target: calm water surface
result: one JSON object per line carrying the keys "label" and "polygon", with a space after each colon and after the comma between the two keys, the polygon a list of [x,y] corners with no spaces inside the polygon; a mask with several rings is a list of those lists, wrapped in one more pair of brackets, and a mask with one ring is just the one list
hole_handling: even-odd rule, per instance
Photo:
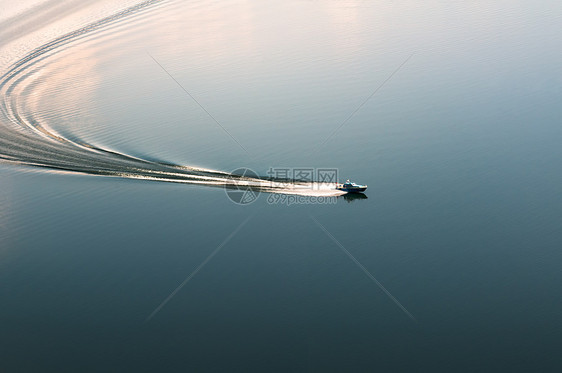
{"label": "calm water surface", "polygon": [[[166,1],[147,4],[45,52],[2,89],[0,164],[0,371],[558,371],[562,368],[561,225],[562,94],[561,5],[555,2],[479,1],[469,3],[330,1],[241,2]],[[222,188],[89,175],[68,169],[99,161],[87,152],[43,137],[46,132],[77,144],[86,144],[139,159],[225,171],[247,166],[264,176],[270,167],[333,167],[341,177],[368,184],[367,199],[346,200],[340,196],[335,204],[270,204],[265,193],[245,207],[230,202]],[[24,2],[14,9],[0,1],[12,13],[0,18],[3,81],[15,62],[54,39],[135,5],[135,1],[97,1],[88,5],[66,0],[65,12],[49,3]],[[315,218],[396,299],[396,303],[314,222]],[[19,120],[37,127],[32,137],[22,137]],[[122,162],[106,154],[100,164],[118,170]],[[24,165],[47,160],[61,171]],[[363,103],[359,110],[331,138],[327,138]],[[211,116],[237,140],[230,138]]]}

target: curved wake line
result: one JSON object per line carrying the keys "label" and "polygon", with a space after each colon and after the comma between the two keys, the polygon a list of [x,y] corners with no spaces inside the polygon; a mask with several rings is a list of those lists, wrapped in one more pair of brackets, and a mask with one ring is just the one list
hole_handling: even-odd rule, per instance
{"label": "curved wake line", "polygon": [[58,51],[107,29],[112,26],[138,15],[164,0],[147,0],[61,36],[34,49],[15,62],[0,78],[0,93],[2,97],[0,104],[0,162],[24,165],[85,174],[169,182],[196,184],[232,188],[249,188],[265,192],[314,196],[334,196],[346,193],[334,189],[335,184],[326,184],[298,182],[289,183],[271,178],[255,178],[236,175],[225,172],[153,161],[136,157],[100,147],[78,139],[70,139],[59,134],[48,125],[39,123],[30,112],[22,110],[25,96],[24,91],[33,85],[29,81],[34,74],[40,71],[39,63],[56,55]]}

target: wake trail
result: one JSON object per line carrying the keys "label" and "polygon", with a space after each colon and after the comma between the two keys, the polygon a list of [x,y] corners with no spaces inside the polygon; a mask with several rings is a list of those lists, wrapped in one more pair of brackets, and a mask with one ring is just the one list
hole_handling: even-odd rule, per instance
{"label": "wake trail", "polygon": [[334,189],[335,184],[300,182],[289,182],[272,178],[250,177],[214,170],[172,164],[144,159],[91,144],[80,139],[71,139],[56,132],[46,123],[42,123],[35,119],[32,113],[24,109],[26,96],[23,92],[30,82],[40,63],[54,56],[61,50],[73,43],[77,43],[116,24],[132,18],[163,2],[162,0],[147,0],[58,37],[28,52],[9,67],[0,77],[0,162],[94,175],[169,182],[184,183],[236,188],[245,187],[265,192],[317,196],[337,196],[345,193]]}

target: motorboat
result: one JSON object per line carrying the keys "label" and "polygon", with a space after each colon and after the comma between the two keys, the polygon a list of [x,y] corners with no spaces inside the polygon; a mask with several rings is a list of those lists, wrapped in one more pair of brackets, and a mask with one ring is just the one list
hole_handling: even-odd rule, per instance
{"label": "motorboat", "polygon": [[367,185],[360,185],[350,181],[351,180],[347,180],[345,183],[341,184],[337,183],[336,185],[336,189],[350,193],[360,193],[364,192],[367,188]]}

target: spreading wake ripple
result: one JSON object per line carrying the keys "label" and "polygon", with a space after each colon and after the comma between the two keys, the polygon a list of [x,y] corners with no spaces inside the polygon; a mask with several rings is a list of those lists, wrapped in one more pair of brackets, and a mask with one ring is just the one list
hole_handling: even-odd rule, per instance
{"label": "spreading wake ripple", "polygon": [[2,99],[0,103],[0,161],[30,166],[96,175],[174,182],[189,183],[228,187],[248,187],[268,192],[292,194],[319,195],[338,195],[342,193],[333,189],[333,185],[315,185],[311,188],[310,183],[288,183],[283,180],[273,180],[269,178],[253,178],[220,171],[198,168],[148,160],[96,146],[80,139],[70,139],[57,133],[49,127],[48,123],[41,123],[35,119],[31,111],[23,109],[26,96],[24,90],[35,70],[38,63],[55,56],[57,52],[94,34],[101,32],[111,26],[132,18],[162,2],[162,0],[147,0],[56,38],[30,51],[14,63],[0,76],[0,92]]}

